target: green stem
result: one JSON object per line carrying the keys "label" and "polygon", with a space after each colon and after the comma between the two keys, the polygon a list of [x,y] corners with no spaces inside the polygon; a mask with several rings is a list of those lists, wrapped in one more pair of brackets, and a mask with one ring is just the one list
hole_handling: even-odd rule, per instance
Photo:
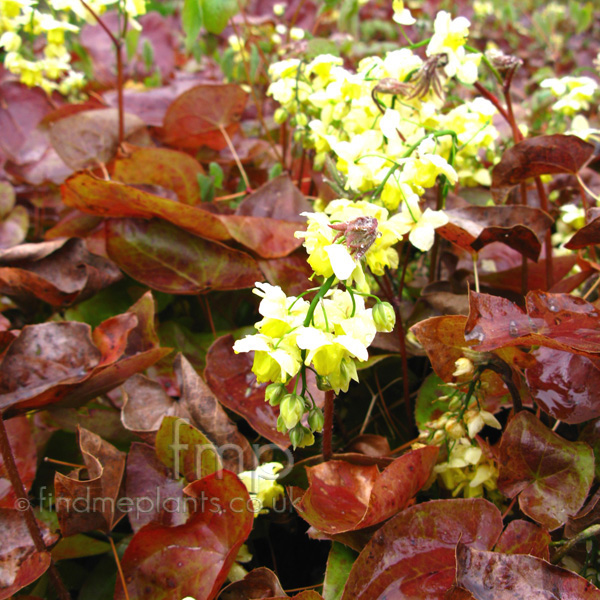
{"label": "green stem", "polygon": [[320,300],[322,299],[332,286],[336,278],[335,274],[327,279],[322,285],[318,292],[312,300],[303,323],[304,327],[309,327],[313,317],[316,308]]}

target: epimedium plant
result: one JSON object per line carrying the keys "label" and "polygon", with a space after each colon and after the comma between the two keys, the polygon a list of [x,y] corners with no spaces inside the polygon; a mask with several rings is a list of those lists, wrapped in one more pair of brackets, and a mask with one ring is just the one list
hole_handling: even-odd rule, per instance
{"label": "epimedium plant", "polygon": [[0,292],[5,296],[0,323],[0,520],[7,542],[0,552],[0,597],[159,598],[314,598],[492,598],[551,593],[574,598],[597,598],[597,476],[598,422],[597,194],[597,50],[585,33],[595,15],[583,5],[561,22],[560,7],[543,6],[529,16],[543,37],[549,27],[554,73],[538,39],[525,36],[523,23],[499,19],[510,8],[494,2],[451,7],[395,1],[194,2],[156,6],[142,2],[5,2],[1,4],[0,141]]}

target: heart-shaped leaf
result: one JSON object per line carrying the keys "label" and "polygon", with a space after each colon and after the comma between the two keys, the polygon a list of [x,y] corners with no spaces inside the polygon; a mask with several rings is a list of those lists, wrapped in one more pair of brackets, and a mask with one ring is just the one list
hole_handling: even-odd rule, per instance
{"label": "heart-shaped leaf", "polygon": [[546,427],[532,414],[522,411],[510,421],[502,437],[499,449],[499,468],[498,489],[509,498],[519,495],[519,506],[524,513],[551,531],[563,524],[583,506],[594,477],[594,456],[591,448],[585,443],[567,441]]}
{"label": "heart-shaped leaf", "polygon": [[492,195],[497,202],[503,199],[513,187],[531,178],[543,175],[565,173],[576,174],[593,154],[594,146],[573,135],[556,134],[529,138],[524,140],[505,151],[500,162],[495,166],[492,172]]}
{"label": "heart-shaped leaf", "polygon": [[444,211],[450,220],[447,224],[435,229],[442,237],[464,249],[473,253],[477,252],[487,245],[496,242],[501,242],[516,250],[526,257],[534,261],[538,261],[544,236],[554,220],[549,215],[540,209],[526,206],[510,205],[512,206],[470,206]]}
{"label": "heart-shaped leaf", "polygon": [[467,590],[478,600],[514,600],[518,598],[527,598],[533,600],[542,600],[548,598],[559,598],[563,600],[600,600],[600,590],[584,578],[571,571],[551,564],[539,558],[523,555],[509,555],[477,549],[460,543],[457,549],[457,559],[456,580],[458,585]]}
{"label": "heart-shaped leaf", "polygon": [[133,219],[109,220],[106,224],[107,248],[109,256],[127,273],[135,279],[157,290],[174,294],[197,294],[213,290],[223,290],[247,288],[263,278],[253,258],[247,254],[218,243],[200,238],[163,221],[145,221]]}
{"label": "heart-shaped leaf", "polygon": [[[309,488],[294,505],[299,514],[315,528],[326,534],[337,534],[371,526],[386,520],[404,508],[410,500],[428,480],[437,457],[438,447],[426,446],[410,452],[396,459],[380,473],[376,466],[362,466],[339,460],[329,461],[307,469],[309,484]],[[294,487],[294,496],[297,497],[300,490]]]}
{"label": "heart-shaped leaf", "polygon": [[493,551],[508,554],[523,554],[532,555],[547,560],[549,559],[549,545],[551,541],[551,537],[547,530],[532,523],[521,519],[516,519],[508,523]]}
{"label": "heart-shaped leaf", "polygon": [[455,549],[458,542],[477,549],[492,549],[502,530],[502,521],[500,512],[494,505],[483,499],[457,499],[453,500],[436,500],[415,505],[405,510],[382,526],[373,536],[355,562],[348,579],[342,600],[443,600],[454,579],[455,571]]}
{"label": "heart-shaped leaf", "polygon": [[249,600],[269,598],[279,596],[285,597],[285,593],[276,575],[270,570],[264,567],[259,567],[249,572],[242,580],[232,583],[223,589],[219,597],[220,600]]}
{"label": "heart-shaped leaf", "polygon": [[201,84],[190,89],[179,96],[168,108],[164,118],[163,128],[164,132],[164,142],[169,145],[188,150],[195,150],[204,145],[217,151],[224,149],[228,145],[221,129],[230,137],[239,129],[239,121],[249,96],[238,84]]}
{"label": "heart-shaped leaf", "polygon": [[[188,596],[200,599],[214,599],[236,558],[239,549],[250,533],[254,519],[253,513],[248,510],[250,499],[244,484],[231,472],[221,471],[195,482],[186,488],[196,509],[185,524],[174,527],[166,527],[152,523],[144,526],[134,535],[123,556],[122,565],[129,597],[151,600],[179,600]],[[125,593],[119,581],[115,591],[115,600],[124,600]]]}

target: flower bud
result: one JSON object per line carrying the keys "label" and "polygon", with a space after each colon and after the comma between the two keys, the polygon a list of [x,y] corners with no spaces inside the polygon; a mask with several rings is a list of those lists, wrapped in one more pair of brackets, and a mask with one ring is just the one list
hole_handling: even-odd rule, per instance
{"label": "flower bud", "polygon": [[280,107],[275,110],[274,115],[274,121],[278,124],[282,124],[286,121],[288,117],[288,113],[285,109]]}
{"label": "flower bud", "polygon": [[277,431],[283,434],[287,433],[288,429],[285,424],[281,415],[279,415],[277,420],[277,424],[276,427]]}
{"label": "flower bud", "polygon": [[286,427],[290,429],[294,428],[300,421],[305,411],[305,404],[303,398],[296,394],[287,394],[282,398],[280,405],[280,414]]}
{"label": "flower bud", "polygon": [[461,438],[465,436],[466,432],[463,424],[457,419],[453,417],[447,421],[444,428],[449,437],[456,440]]}
{"label": "flower bud", "polygon": [[464,375],[469,375],[473,373],[475,369],[473,362],[469,358],[461,357],[455,361],[455,370],[452,375],[455,377],[458,377]]}
{"label": "flower bud", "polygon": [[308,422],[310,429],[314,432],[321,432],[323,428],[324,424],[324,414],[320,408],[315,408],[310,411],[308,418]]}
{"label": "flower bud", "polygon": [[304,427],[300,424],[299,424],[289,431],[290,442],[291,440],[294,449],[299,448],[306,447],[311,445],[315,442],[314,436],[311,431]]}
{"label": "flower bud", "polygon": [[332,387],[327,377],[318,375],[316,376],[316,380],[317,388],[321,391],[329,391],[333,388]]}
{"label": "flower bud", "polygon": [[464,403],[464,401],[462,397],[455,397],[451,399],[448,405],[448,411],[451,412],[456,412],[461,409]]}
{"label": "flower bud", "polygon": [[280,403],[287,391],[284,385],[280,383],[271,383],[265,390],[265,401],[274,407],[280,404]]}
{"label": "flower bud", "polygon": [[394,328],[396,321],[396,317],[395,312],[391,304],[387,302],[379,302],[372,308],[372,317],[378,332],[391,332]]}

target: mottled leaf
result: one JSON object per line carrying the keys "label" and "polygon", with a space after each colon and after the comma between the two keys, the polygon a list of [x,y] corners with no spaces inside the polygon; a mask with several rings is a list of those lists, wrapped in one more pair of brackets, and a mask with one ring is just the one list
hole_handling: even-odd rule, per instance
{"label": "mottled leaf", "polygon": [[116,181],[109,181],[97,178],[87,173],[80,173],[72,176],[61,187],[62,198],[65,204],[91,214],[108,217],[131,217],[147,219],[159,217],[190,232],[208,239],[227,240],[230,236],[217,215],[198,207],[171,200]]}
{"label": "mottled leaf", "polygon": [[507,554],[523,554],[532,555],[547,560],[549,559],[549,545],[551,541],[551,537],[547,530],[532,523],[521,519],[517,519],[510,522],[502,533],[494,549],[495,552]]}
{"label": "mottled leaf", "polygon": [[78,434],[80,447],[87,473],[87,479],[82,479],[82,469],[78,469],[68,476],[56,472],[54,481],[57,513],[62,535],[68,536],[98,529],[108,533],[125,514],[120,508],[119,498],[122,494],[122,486],[125,469],[126,455],[92,432],[80,428]]}
{"label": "mottled leaf", "polygon": [[494,168],[492,172],[492,194],[496,201],[502,200],[512,188],[528,179],[548,174],[556,174],[565,173],[576,174],[593,154],[594,146],[584,141],[580,137],[556,134],[530,138],[523,140],[504,152],[501,160]]}
{"label": "mottled leaf", "polygon": [[499,449],[499,470],[498,489],[509,498],[519,495],[519,506],[524,513],[551,531],[563,524],[581,508],[585,500],[594,477],[594,457],[591,448],[585,443],[567,441],[546,427],[533,414],[522,411],[510,421],[502,437]]}
{"label": "mottled leaf", "polygon": [[254,260],[247,254],[218,243],[206,240],[186,232],[166,222],[125,219],[108,221],[106,225],[107,249],[110,257],[127,273],[135,279],[157,290],[174,294],[197,294],[213,290],[223,290],[247,288],[263,278]]}
{"label": "mottled leaf", "polygon": [[[246,508],[250,500],[245,486],[235,475],[227,471],[221,471],[193,483],[185,489],[196,501],[196,509],[185,524],[173,527],[166,527],[152,523],[146,525],[135,534],[128,546],[121,561],[129,597],[162,600],[177,600],[189,596],[199,599],[211,599],[215,597],[236,557],[239,549],[250,533],[254,519],[253,513]],[[123,600],[125,596],[121,583],[117,582],[114,600]]]}
{"label": "mottled leaf", "polygon": [[457,563],[456,576],[457,584],[472,593],[477,600],[513,600],[517,599],[544,600],[551,598],[559,598],[563,600],[600,600],[600,590],[584,578],[571,571],[551,564],[539,558],[523,555],[509,555],[477,549],[460,543],[457,549]]}
{"label": "mottled leaf", "polygon": [[206,146],[215,150],[222,150],[228,145],[219,128],[223,128],[230,137],[239,129],[239,120],[247,102],[248,94],[238,84],[202,84],[194,87],[180,95],[168,108],[164,118],[163,126],[165,143],[175,147],[191,150]]}
{"label": "mottled leaf", "polygon": [[235,424],[228,416],[211,390],[193,368],[184,356],[179,354],[176,359],[174,365],[181,391],[181,401],[192,418],[193,422],[211,441],[216,447],[224,466],[235,473],[256,468],[256,458],[248,441],[238,430]]}
{"label": "mottled leaf", "polygon": [[318,530],[328,534],[336,534],[370,526],[388,519],[406,506],[410,500],[428,480],[437,457],[438,447],[427,446],[410,452],[396,459],[380,473],[376,466],[369,467],[354,465],[344,461],[329,461],[316,466],[307,468],[309,487],[300,500],[293,504],[302,517]]}
{"label": "mottled leaf", "polygon": [[200,190],[198,182],[198,175],[203,174],[204,170],[198,161],[187,154],[166,148],[150,148],[128,147],[126,156],[115,161],[112,168],[113,172],[113,178],[121,182],[132,185],[152,184],[171,190],[175,193],[180,203],[193,206],[200,202]]}
{"label": "mottled leaf", "polygon": [[356,560],[349,576],[342,600],[443,600],[446,592],[452,585],[455,573],[455,549],[458,542],[477,549],[492,549],[502,530],[502,521],[500,512],[494,505],[483,499],[457,499],[453,500],[436,500],[411,506],[383,525],[375,534]]}

